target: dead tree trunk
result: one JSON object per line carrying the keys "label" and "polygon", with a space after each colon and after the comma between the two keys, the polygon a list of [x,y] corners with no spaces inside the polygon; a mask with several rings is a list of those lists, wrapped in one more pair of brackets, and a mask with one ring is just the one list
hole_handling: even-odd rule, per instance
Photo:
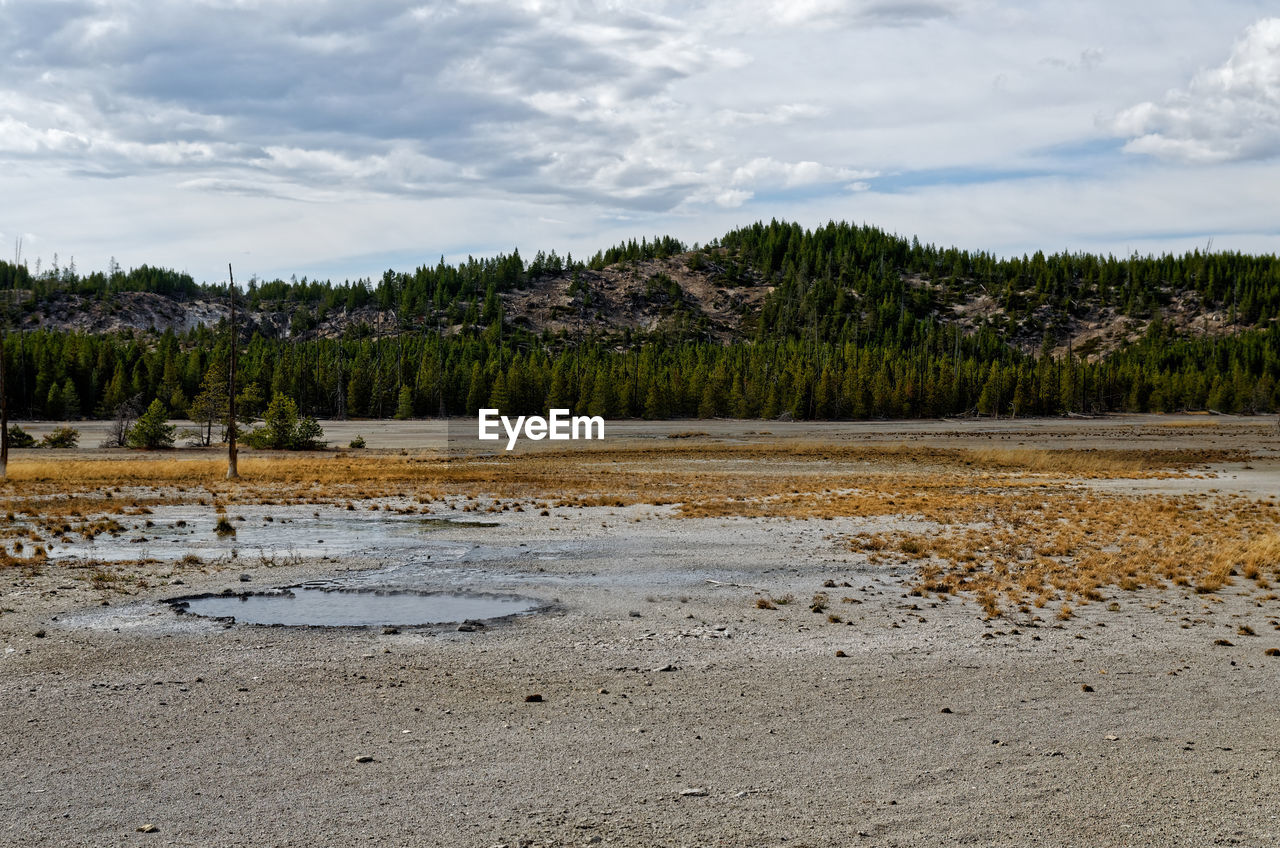
{"label": "dead tree trunk", "polygon": [[239,478],[238,469],[236,411],[235,405],[237,361],[237,338],[235,304],[235,291],[233,274],[230,262],[228,266],[229,277],[230,312],[229,325],[231,339],[230,350],[228,393],[228,458],[227,479],[235,479]]}
{"label": "dead tree trunk", "polygon": [[9,448],[8,415],[8,408],[6,392],[6,369],[4,351],[5,332],[3,327],[0,327],[0,480],[7,480],[7,468]]}

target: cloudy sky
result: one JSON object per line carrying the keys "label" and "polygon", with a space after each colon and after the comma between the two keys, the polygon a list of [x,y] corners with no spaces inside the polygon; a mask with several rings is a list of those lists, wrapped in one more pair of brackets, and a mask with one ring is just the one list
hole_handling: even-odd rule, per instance
{"label": "cloudy sky", "polygon": [[79,271],[151,263],[187,270],[200,280],[224,280],[228,260],[241,275],[353,277],[518,248],[528,257],[540,248],[585,255],[627,237],[660,233],[703,242],[756,219],[785,218],[813,227],[830,219],[872,223],[925,241],[999,252],[1093,250],[1120,254],[1205,247],[1280,253],[1280,23],[1275,4],[1242,0],[1077,0],[1071,3],[986,0],[742,0],[731,2],[542,3],[493,0],[435,4],[373,0],[0,0],[0,257],[9,259],[19,237],[27,264],[76,261]]}

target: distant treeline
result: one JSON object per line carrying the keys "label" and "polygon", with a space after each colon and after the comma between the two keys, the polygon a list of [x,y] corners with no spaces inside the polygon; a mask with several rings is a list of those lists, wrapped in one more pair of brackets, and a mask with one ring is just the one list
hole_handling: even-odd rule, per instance
{"label": "distant treeline", "polygon": [[[827,418],[920,417],[957,414],[1046,415],[1066,412],[1216,410],[1235,412],[1275,410],[1280,369],[1280,260],[1225,252],[1122,258],[1077,254],[1008,258],[935,247],[866,227],[835,223],[812,231],[777,221],[736,230],[702,248],[667,238],[626,242],[583,261],[540,252],[528,263],[517,253],[385,274],[378,282],[252,281],[245,296],[250,308],[284,303],[294,315],[294,330],[305,330],[330,311],[374,305],[397,312],[406,331],[382,339],[351,325],[342,339],[283,340],[256,336],[243,339],[240,373],[251,403],[282,393],[296,399],[302,414],[326,417],[469,415],[483,405],[518,414],[560,407],[609,416],[662,417],[706,416]],[[91,336],[47,331],[9,333],[5,341],[10,407],[18,417],[108,416],[126,402],[158,398],[177,416],[225,373],[228,334],[224,325],[184,334]],[[711,343],[698,319],[674,323],[659,333],[538,334],[522,329],[505,315],[498,295],[549,274],[571,275],[571,296],[589,302],[588,270],[674,256],[724,287],[772,285],[758,313],[744,314],[740,334],[728,344]],[[63,290],[107,298],[119,291],[151,291],[177,297],[226,295],[176,272],[146,267],[80,276],[66,267],[37,273],[0,261],[0,288],[34,291],[37,301]],[[1052,339],[1070,320],[1106,306],[1151,323],[1142,339],[1104,357],[1051,356]],[[1159,317],[1173,297],[1198,298],[1197,310],[1220,310],[1230,332],[1214,336],[1176,331]],[[953,321],[952,306],[985,296],[989,312],[964,332]],[[650,279],[678,303],[680,286],[666,274]],[[1025,354],[1010,341],[1045,339],[1036,355]]]}
{"label": "distant treeline", "polygon": [[[247,403],[262,402],[280,392],[297,400],[301,413],[321,417],[409,417],[474,414],[481,406],[522,414],[559,407],[608,416],[657,418],[686,417],[908,418],[961,414],[1049,415],[1067,412],[1162,411],[1211,408],[1226,412],[1271,411],[1279,405],[1275,376],[1280,370],[1280,328],[1217,339],[1173,337],[1157,327],[1139,343],[1098,363],[1072,357],[1024,356],[1005,345],[989,327],[970,337],[937,326],[911,348],[785,339],[723,345],[701,342],[645,342],[625,351],[601,345],[547,347],[468,336],[403,335],[398,338],[292,341],[254,337],[240,354],[241,387],[252,386]],[[17,417],[48,418],[107,417],[131,399],[139,407],[158,397],[174,415],[184,416],[199,393],[226,378],[227,336],[199,329],[182,339],[169,332],[158,340],[40,331],[8,335],[5,341],[11,409]]]}

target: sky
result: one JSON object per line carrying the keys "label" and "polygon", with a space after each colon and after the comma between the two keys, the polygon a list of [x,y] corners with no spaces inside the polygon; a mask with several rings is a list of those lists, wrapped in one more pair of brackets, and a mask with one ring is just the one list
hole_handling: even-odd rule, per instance
{"label": "sky", "polygon": [[388,0],[0,0],[0,258],[88,271],[151,264],[187,271],[200,281],[225,281],[229,262],[238,277],[350,279],[518,249],[527,260],[540,249],[583,257],[625,239],[662,234],[701,244],[756,220],[787,219],[812,228],[831,220],[870,224],[932,243],[1006,255],[1067,250],[1125,254],[1203,249],[1280,253],[1280,20],[1274,3],[1221,0],[1002,2],[995,0],[735,0],[731,2],[392,2]]}

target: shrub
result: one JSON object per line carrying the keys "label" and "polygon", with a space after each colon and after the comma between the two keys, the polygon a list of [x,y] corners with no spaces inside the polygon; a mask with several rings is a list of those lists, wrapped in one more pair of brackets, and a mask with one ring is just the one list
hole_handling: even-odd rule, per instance
{"label": "shrub", "polygon": [[323,431],[318,421],[313,417],[308,416],[303,418],[298,422],[290,448],[297,450],[314,450],[323,446]]}
{"label": "shrub", "polygon": [[34,438],[15,424],[10,426],[8,429],[9,444],[11,448],[29,448],[34,446],[36,442]]}
{"label": "shrub", "polygon": [[251,447],[263,449],[310,450],[323,446],[323,431],[317,420],[310,416],[299,419],[296,401],[280,393],[276,393],[263,416],[263,425],[246,434],[246,441]]}
{"label": "shrub", "polygon": [[167,423],[167,411],[160,399],[154,399],[128,432],[127,440],[129,447],[149,449],[173,448],[175,427]]}
{"label": "shrub", "polygon": [[349,442],[349,447],[353,449],[364,449],[366,446],[366,441],[362,435],[358,435]]}
{"label": "shrub", "polygon": [[298,414],[296,402],[281,393],[276,393],[263,416],[264,420],[263,425],[249,433],[246,438],[253,447],[272,449],[287,449],[291,446],[298,424]]}
{"label": "shrub", "polygon": [[40,442],[41,447],[50,448],[74,448],[78,447],[79,431],[73,428],[64,426],[56,429],[45,435]]}
{"label": "shrub", "polygon": [[109,427],[106,438],[99,445],[104,448],[128,446],[128,437],[141,408],[141,395],[138,395],[120,404],[115,408],[113,420]]}

